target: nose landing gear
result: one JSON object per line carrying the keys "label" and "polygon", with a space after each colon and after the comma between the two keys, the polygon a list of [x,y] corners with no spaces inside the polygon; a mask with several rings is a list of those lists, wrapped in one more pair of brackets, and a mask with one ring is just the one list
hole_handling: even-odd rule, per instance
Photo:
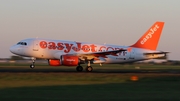
{"label": "nose landing gear", "polygon": [[36,58],[32,57],[31,60],[32,58],[32,64],[30,66],[31,69],[35,68],[35,62]]}

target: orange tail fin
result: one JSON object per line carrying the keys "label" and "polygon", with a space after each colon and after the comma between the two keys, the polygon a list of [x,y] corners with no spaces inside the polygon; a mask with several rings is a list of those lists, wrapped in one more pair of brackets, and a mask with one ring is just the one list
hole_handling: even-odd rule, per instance
{"label": "orange tail fin", "polygon": [[154,24],[141,38],[133,45],[131,45],[131,47],[142,48],[153,50],[156,50],[158,44],[161,34],[164,24],[164,22],[158,22],[154,23]]}

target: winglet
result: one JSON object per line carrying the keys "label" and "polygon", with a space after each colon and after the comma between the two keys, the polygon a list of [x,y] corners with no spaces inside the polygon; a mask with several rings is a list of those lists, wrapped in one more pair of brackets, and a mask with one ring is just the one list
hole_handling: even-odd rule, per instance
{"label": "winglet", "polygon": [[152,24],[152,28],[151,26],[149,30],[147,30],[147,31],[135,44],[130,46],[131,47],[141,48],[153,50],[156,50],[158,44],[161,34],[164,24],[164,22],[156,22],[156,24],[155,22],[153,26]]}

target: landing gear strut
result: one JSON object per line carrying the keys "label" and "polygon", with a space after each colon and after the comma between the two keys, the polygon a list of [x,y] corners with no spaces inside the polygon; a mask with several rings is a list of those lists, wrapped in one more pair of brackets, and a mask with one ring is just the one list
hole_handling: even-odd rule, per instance
{"label": "landing gear strut", "polygon": [[87,73],[88,72],[92,72],[93,69],[90,65],[90,61],[88,61],[88,66],[86,68]]}
{"label": "landing gear strut", "polygon": [[32,57],[31,60],[32,58],[32,64],[30,66],[31,69],[35,68],[35,62],[36,58]]}

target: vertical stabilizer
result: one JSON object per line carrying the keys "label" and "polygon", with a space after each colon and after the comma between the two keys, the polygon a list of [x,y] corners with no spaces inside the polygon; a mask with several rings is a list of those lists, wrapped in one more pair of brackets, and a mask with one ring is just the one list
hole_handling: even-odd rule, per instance
{"label": "vertical stabilizer", "polygon": [[156,50],[158,44],[161,34],[164,24],[164,22],[156,22],[156,24],[155,22],[153,26],[152,24],[152,28],[151,26],[149,30],[147,30],[147,32],[133,45],[130,46],[132,47],[141,48],[153,50]]}

